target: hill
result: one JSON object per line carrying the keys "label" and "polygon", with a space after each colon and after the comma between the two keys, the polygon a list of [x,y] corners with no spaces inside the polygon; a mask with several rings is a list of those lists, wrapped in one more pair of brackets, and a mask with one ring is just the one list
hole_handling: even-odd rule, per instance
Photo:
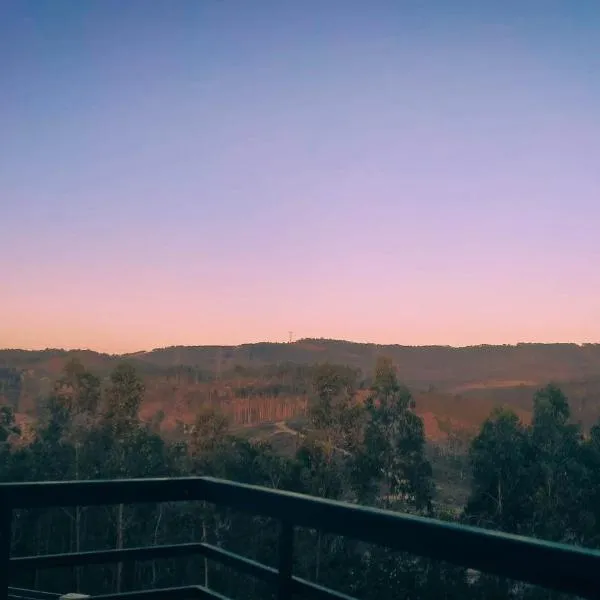
{"label": "hill", "polygon": [[160,412],[164,413],[164,426],[172,429],[180,423],[190,422],[199,406],[209,403],[229,413],[237,427],[285,420],[303,414],[310,390],[312,365],[325,362],[347,365],[360,370],[367,385],[377,355],[387,355],[395,361],[400,378],[415,392],[418,413],[423,417],[429,438],[434,439],[447,435],[448,430],[475,430],[495,405],[510,405],[527,421],[531,408],[531,399],[537,388],[551,381],[560,384],[570,397],[575,419],[589,427],[600,415],[600,344],[524,344],[497,346],[488,345],[467,347],[378,345],[319,339],[304,339],[290,344],[262,343],[237,346],[177,346],[123,355],[110,355],[87,350],[0,350],[0,398],[14,406],[19,413],[33,415],[40,399],[49,393],[53,382],[69,360],[75,358],[103,378],[122,360],[130,361],[143,375],[147,388],[146,401],[142,409],[144,417],[150,419]]}
{"label": "hill", "polygon": [[100,370],[109,369],[119,360],[126,359],[149,372],[177,366],[189,366],[215,373],[229,369],[237,365],[247,367],[281,363],[310,364],[327,361],[356,367],[368,373],[378,355],[383,354],[392,358],[398,366],[400,375],[408,385],[432,385],[446,387],[489,385],[495,387],[534,384],[549,380],[584,380],[590,377],[600,377],[600,344],[531,344],[470,346],[466,347],[379,345],[335,340],[305,339],[292,343],[260,343],[235,346],[176,346],[122,355],[109,355],[86,350],[69,351],[53,349],[38,351],[14,350],[0,350],[0,366],[56,372],[69,358],[78,357],[86,366]]}

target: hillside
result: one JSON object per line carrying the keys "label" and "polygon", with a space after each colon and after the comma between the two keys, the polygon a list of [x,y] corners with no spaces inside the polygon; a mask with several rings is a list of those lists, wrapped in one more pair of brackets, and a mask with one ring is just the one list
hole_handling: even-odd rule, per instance
{"label": "hillside", "polygon": [[600,377],[600,344],[523,344],[495,346],[491,345],[463,347],[379,345],[333,340],[316,340],[304,339],[290,344],[274,343],[247,344],[239,346],[184,346],[163,348],[123,355],[109,355],[86,350],[67,351],[54,349],[39,351],[13,350],[0,350],[0,366],[40,370],[55,374],[69,358],[78,357],[85,365],[98,370],[109,369],[117,362],[125,358],[148,372],[158,371],[177,366],[188,366],[215,373],[230,369],[236,366],[253,367],[279,363],[310,364],[326,361],[353,366],[367,373],[374,363],[376,356],[383,354],[392,358],[399,368],[399,374],[406,383],[413,386],[468,387],[490,384],[495,387],[535,384],[552,379],[559,380],[584,380],[591,377]]}
{"label": "hillside", "polygon": [[312,365],[325,362],[347,365],[361,370],[366,385],[377,355],[391,356],[397,366],[399,376],[415,393],[418,412],[424,420],[428,437],[432,439],[444,438],[450,430],[474,431],[495,406],[508,405],[516,409],[525,421],[529,418],[532,396],[537,388],[551,381],[559,383],[570,397],[575,419],[589,427],[600,415],[600,344],[521,344],[513,346],[478,346],[459,348],[437,346],[413,347],[394,345],[386,346],[331,340],[304,340],[289,344],[260,343],[237,346],[211,346],[171,347],[124,355],[109,355],[86,350],[67,351],[54,349],[41,351],[0,350],[0,398],[14,407],[21,414],[34,415],[40,399],[50,392],[53,382],[69,360],[75,358],[103,378],[120,361],[127,360],[136,366],[145,379],[147,390],[141,416],[150,420],[160,412],[164,414],[163,426],[169,429],[176,427],[178,422],[189,423],[200,406],[211,404],[228,413],[236,426],[247,426],[286,420],[303,414],[310,389]]}

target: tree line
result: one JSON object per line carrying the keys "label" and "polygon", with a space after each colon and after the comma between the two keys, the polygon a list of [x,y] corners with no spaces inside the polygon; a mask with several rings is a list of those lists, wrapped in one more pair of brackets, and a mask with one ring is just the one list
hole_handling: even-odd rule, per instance
{"label": "tree line", "polygon": [[[596,547],[600,546],[600,426],[594,426],[588,436],[571,419],[568,400],[559,388],[549,385],[534,394],[532,423],[526,426],[508,409],[495,410],[485,422],[469,448],[471,487],[467,505],[449,513],[435,503],[435,484],[427,455],[423,421],[414,413],[415,402],[408,388],[401,383],[390,359],[378,358],[365,402],[357,402],[357,393],[364,385],[355,369],[325,363],[313,369],[313,387],[307,409],[308,421],[293,456],[281,456],[266,441],[254,442],[231,434],[229,417],[210,406],[199,411],[192,431],[185,439],[169,440],[160,435],[160,421],[142,422],[137,415],[145,393],[143,381],[132,365],[125,363],[116,366],[106,384],[75,360],[67,365],[44,404],[32,438],[23,436],[8,405],[0,409],[0,477],[5,481],[71,480],[206,475],[461,522],[546,539]],[[17,511],[13,523],[12,555],[33,555],[197,541],[205,541],[275,567],[278,527],[269,519],[247,516],[203,503],[166,503],[43,510]],[[360,598],[540,598],[551,597],[546,591],[494,578],[474,575],[462,569],[303,529],[296,540],[297,575]],[[14,585],[58,592],[78,591],[96,594],[199,582],[233,598],[266,598],[271,594],[261,583],[199,558],[158,560],[126,565],[111,565],[15,574]]]}

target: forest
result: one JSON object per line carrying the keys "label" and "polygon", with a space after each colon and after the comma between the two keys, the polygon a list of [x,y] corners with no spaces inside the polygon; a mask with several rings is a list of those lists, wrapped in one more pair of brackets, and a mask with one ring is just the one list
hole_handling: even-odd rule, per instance
{"label": "forest", "polygon": [[[400,378],[394,359],[378,356],[367,379],[355,367],[324,362],[302,370],[306,405],[293,448],[283,452],[268,441],[241,435],[216,402],[198,406],[192,426],[168,436],[160,427],[164,415],[142,420],[139,413],[148,392],[145,381],[132,361],[115,362],[108,373],[100,375],[77,359],[68,361],[37,408],[35,424],[26,432],[18,425],[12,400],[18,383],[13,371],[5,369],[4,403],[0,408],[0,478],[4,481],[75,480],[109,478],[208,475],[352,502],[594,548],[600,548],[600,425],[583,426],[574,419],[565,393],[555,384],[542,385],[532,394],[530,419],[526,422],[512,409],[498,406],[483,421],[464,454],[447,446],[445,452],[431,453],[415,396]],[[19,556],[198,541],[205,541],[270,565],[276,565],[276,524],[265,518],[250,517],[203,503],[167,503],[148,505],[17,511],[13,525],[12,553]],[[306,530],[298,534],[296,575],[359,598],[558,598],[540,589]],[[74,591],[95,594],[200,582],[232,598],[268,598],[272,592],[256,581],[199,557],[137,563],[130,574],[115,565],[16,574],[13,585],[63,593]],[[452,507],[438,499],[441,481],[454,467],[460,470],[466,490],[464,503]],[[254,402],[252,390],[245,391],[250,403]]]}

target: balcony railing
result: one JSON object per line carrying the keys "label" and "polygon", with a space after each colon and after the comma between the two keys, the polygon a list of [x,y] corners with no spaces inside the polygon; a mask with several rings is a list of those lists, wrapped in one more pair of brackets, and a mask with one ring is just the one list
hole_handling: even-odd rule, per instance
{"label": "balcony railing", "polygon": [[[600,594],[600,552],[469,527],[413,516],[206,477],[190,478],[0,484],[0,600],[11,598],[53,599],[55,595],[9,587],[12,573],[26,569],[41,569],[200,555],[272,584],[279,600],[296,597],[352,600],[348,596],[320,586],[293,575],[294,528],[301,527],[342,536],[433,559],[586,598],[598,598]],[[170,502],[175,501],[203,501],[253,514],[274,518],[280,522],[278,568],[267,566],[208,543],[192,543],[62,554],[20,557],[11,557],[11,527],[13,510],[39,508]],[[137,591],[98,596],[106,600],[121,599],[142,600],[153,598],[210,598],[223,600],[223,596],[200,585],[175,588]]]}

